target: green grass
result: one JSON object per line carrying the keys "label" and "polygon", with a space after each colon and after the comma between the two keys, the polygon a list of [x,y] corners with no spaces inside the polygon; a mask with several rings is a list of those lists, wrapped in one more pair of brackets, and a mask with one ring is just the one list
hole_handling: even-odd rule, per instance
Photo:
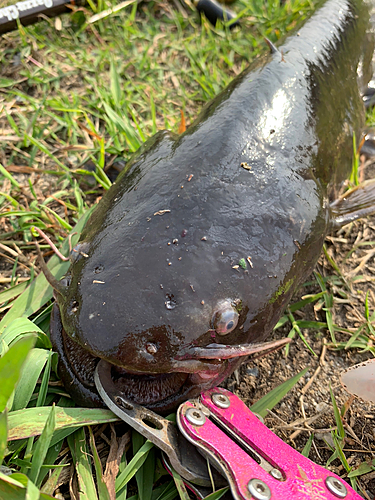
{"label": "green grass", "polygon": [[[73,404],[57,381],[56,372],[57,355],[51,352],[48,334],[52,292],[43,276],[35,276],[35,248],[31,227],[36,226],[49,234],[65,256],[69,253],[68,234],[77,231],[72,240],[77,241],[90,207],[111,185],[105,169],[110,165],[129,158],[149,136],[163,127],[177,132],[182,109],[189,125],[203,105],[221,90],[259,54],[266,51],[265,35],[274,42],[289,31],[317,3],[306,0],[289,0],[281,7],[278,1],[238,1],[234,6],[243,28],[232,32],[223,25],[214,29],[198,17],[188,3],[179,11],[171,1],[135,3],[94,23],[91,17],[111,7],[110,1],[100,0],[61,18],[62,30],[58,31],[54,19],[4,36],[0,60],[0,134],[4,151],[0,158],[0,212],[2,252],[11,266],[5,277],[10,286],[0,293],[0,312],[7,312],[0,325],[0,460],[14,471],[10,477],[0,473],[0,499],[39,498],[49,498],[68,465],[74,463],[82,498],[109,498],[98,448],[104,446],[100,436],[84,427],[116,420],[109,411],[71,408]],[[364,323],[347,343],[337,341],[336,334],[341,331],[332,318],[333,286],[347,294],[347,282],[340,274],[316,277],[321,290],[290,306],[278,327],[291,323],[290,338],[298,334],[310,350],[303,329],[328,329],[333,344],[339,348],[354,347],[374,351],[368,340],[373,333],[374,314],[367,305]],[[119,468],[115,486],[117,499],[136,498],[129,485],[137,485],[141,500],[173,500],[182,489],[177,477],[168,481],[152,446],[134,433],[131,451],[119,458]],[[294,314],[311,302],[324,307],[325,321],[303,321]],[[264,414],[293,386],[297,378],[257,403],[257,411]],[[57,277],[62,277],[69,266],[53,255],[48,264]],[[120,445],[115,435],[107,449]],[[37,177],[43,174],[46,185]]]}

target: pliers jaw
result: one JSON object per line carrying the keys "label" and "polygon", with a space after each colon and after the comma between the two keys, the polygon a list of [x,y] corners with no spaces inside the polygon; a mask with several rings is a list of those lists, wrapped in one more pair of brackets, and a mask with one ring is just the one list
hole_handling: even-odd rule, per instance
{"label": "pliers jaw", "polygon": [[[111,365],[102,360],[98,364],[95,373],[95,381],[96,387],[105,404],[120,418],[163,451],[168,458],[168,461],[173,468],[183,479],[196,485],[209,488],[213,485],[207,469],[207,461],[202,455],[198,453],[196,447],[181,434],[175,424],[152,411],[125,398],[116,389],[111,376]],[[224,478],[214,471],[215,484],[223,487],[227,484]]]}

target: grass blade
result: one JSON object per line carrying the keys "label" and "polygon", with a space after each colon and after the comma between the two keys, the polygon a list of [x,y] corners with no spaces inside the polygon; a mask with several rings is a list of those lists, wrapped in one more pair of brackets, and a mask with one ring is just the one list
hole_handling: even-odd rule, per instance
{"label": "grass blade", "polygon": [[344,439],[345,435],[345,432],[340,412],[337,405],[331,386],[330,387],[330,392],[332,404],[333,406],[335,419],[337,427],[337,432],[340,439]]}
{"label": "grass blade", "polygon": [[0,293],[0,305],[3,306],[7,301],[11,300],[19,295],[25,290],[29,283],[28,281],[25,281],[14,286],[1,292]]}
{"label": "grass blade", "polygon": [[8,325],[0,336],[0,341],[5,343],[9,346],[20,338],[26,334],[35,334],[44,340],[48,340],[47,347],[51,347],[50,343],[43,331],[33,322],[25,318],[17,318]]}
{"label": "grass blade", "polygon": [[78,478],[80,496],[80,500],[97,500],[98,498],[92,473],[91,464],[88,459],[88,452],[86,444],[86,437],[84,429],[80,429],[68,437],[68,444],[71,451]]}
{"label": "grass blade", "polygon": [[52,437],[55,427],[55,405],[53,405],[50,410],[45,426],[41,435],[37,442],[33,453],[33,457],[30,471],[28,476],[31,481],[36,482],[42,465],[46,456]]}
{"label": "grass blade", "polygon": [[20,185],[8,171],[4,168],[2,164],[0,164],[0,174],[1,174],[6,178],[18,189],[20,189],[21,186]]}
{"label": "grass blade", "polygon": [[[29,491],[32,495],[34,491],[31,485],[27,490],[28,483],[30,482],[27,477],[22,474],[12,474],[11,476],[7,476],[0,472],[0,500],[28,500],[27,491]],[[40,493],[40,495],[38,490],[38,500],[55,500],[53,497],[44,493]]]}
{"label": "grass blade", "polygon": [[180,475],[172,468],[172,473],[175,484],[181,500],[190,500],[186,487]]}
{"label": "grass blade", "polygon": [[40,496],[40,494],[39,490],[34,483],[30,480],[27,482],[26,491],[26,495],[25,500],[39,500]]}
{"label": "grass blade", "polygon": [[[60,441],[52,446],[50,442],[50,446],[48,450],[44,461],[44,465],[41,469],[39,473],[38,478],[36,481],[36,485],[40,488],[43,481],[46,476],[52,469],[57,470],[61,473],[63,469],[63,464],[52,466],[56,461],[58,457],[62,447],[63,441]],[[45,466],[51,464],[51,467],[47,467]],[[53,437],[50,441],[52,442]],[[49,491],[44,491],[47,492]]]}
{"label": "grass blade", "polygon": [[[50,411],[50,407],[40,407],[38,408],[28,408],[12,412],[8,416],[8,439],[11,440],[23,439],[40,435],[42,432]],[[55,414],[56,424],[55,428],[63,430],[81,427],[85,425],[91,425],[115,422],[119,420],[110,410],[91,408],[66,408],[56,407]]]}
{"label": "grass blade", "polygon": [[308,458],[312,444],[314,437],[314,435],[312,434],[310,434],[309,438],[302,451],[301,454],[307,458]]}
{"label": "grass blade", "polygon": [[28,336],[21,339],[8,350],[0,360],[0,382],[1,386],[0,397],[0,412],[3,412],[10,398],[19,379],[22,367],[30,350],[35,342],[35,338],[31,336]]}
{"label": "grass blade", "polygon": [[113,100],[116,107],[120,109],[122,105],[123,98],[122,97],[122,87],[120,82],[119,75],[116,65],[113,59],[111,59],[110,68],[110,73],[111,91]]}
{"label": "grass blade", "polygon": [[48,156],[70,177],[71,175],[70,169],[63,164],[56,156],[52,154],[44,144],[37,139],[26,133],[25,136],[31,143],[32,144],[41,151]]}
{"label": "grass blade", "polygon": [[336,345],[335,330],[332,317],[333,299],[332,294],[328,293],[327,289],[322,276],[317,272],[313,272],[319,285],[324,293],[325,308],[323,309],[326,313],[326,319],[329,331],[330,331],[332,342]]}
{"label": "grass blade", "polygon": [[371,472],[375,470],[375,459],[371,459],[373,460],[369,463],[365,462],[361,463],[359,467],[354,470],[350,471],[348,474],[348,478],[350,478],[360,476]]}
{"label": "grass blade", "polygon": [[20,378],[15,393],[12,408],[12,410],[19,410],[27,406],[35,389],[37,382],[42,371],[50,354],[48,350],[33,348],[30,352],[22,368]]}
{"label": "grass blade", "polygon": [[95,468],[96,476],[96,480],[99,497],[100,500],[111,500],[107,486],[103,478],[103,471],[99,456],[97,450],[94,437],[91,426],[88,427],[90,438],[90,446],[92,453]]}
{"label": "grass blade", "polygon": [[52,352],[53,351],[48,351],[48,356],[41,384],[39,390],[37,402],[36,406],[38,407],[40,406],[44,406],[49,387],[48,386],[50,378],[52,359],[55,356],[57,359],[57,354]]}
{"label": "grass blade", "polygon": [[[149,452],[145,461],[141,468],[137,472],[135,476],[138,488],[139,496],[140,500],[151,500],[153,485],[154,481],[155,463],[155,453],[153,447]],[[140,450],[146,440],[137,432],[133,431],[132,435],[133,439],[133,451],[134,455]]]}
{"label": "grass blade", "polygon": [[[40,490],[44,493],[47,493],[48,495],[52,495],[56,488],[61,474],[63,470],[61,467],[56,467],[55,469],[47,480],[44,484],[42,489]],[[60,465],[64,465],[67,459],[65,458],[58,464]]]}
{"label": "grass blade", "polygon": [[203,500],[218,500],[229,491],[229,487],[225,487],[218,490],[205,497],[205,499]]}
{"label": "grass blade", "polygon": [[307,367],[299,373],[293,377],[272,390],[267,394],[250,407],[251,411],[258,414],[264,418],[267,414],[267,410],[272,408],[281,401],[281,400],[296,384],[299,380],[310,369]]}
{"label": "grass blade", "polygon": [[[60,474],[62,473],[63,469],[64,468],[58,467],[57,466],[43,486],[41,490],[44,493],[50,494],[52,495],[55,490],[59,480]],[[67,459],[65,458],[58,464],[61,465],[65,464],[65,463]]]}
{"label": "grass blade", "polygon": [[130,480],[137,472],[142,466],[146,459],[149,452],[154,445],[150,441],[146,441],[144,444],[129,463],[124,470],[116,479],[116,491],[121,490],[125,484],[127,484]]}
{"label": "grass blade", "polygon": [[2,463],[4,458],[4,457],[7,445],[7,410],[4,410],[0,415],[0,467]]}

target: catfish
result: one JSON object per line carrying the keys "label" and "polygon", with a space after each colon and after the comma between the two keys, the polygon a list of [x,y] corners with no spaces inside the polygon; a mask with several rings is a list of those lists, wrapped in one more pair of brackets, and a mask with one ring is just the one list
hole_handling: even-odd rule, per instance
{"label": "catfish", "polygon": [[51,340],[59,355],[59,370],[66,389],[79,405],[97,406],[103,404],[96,391],[93,378],[95,367],[100,359],[110,364],[113,382],[124,397],[162,413],[170,411],[183,401],[219,384],[253,353],[277,345],[264,342],[283,313],[297,287],[308,277],[317,262],[326,234],[332,229],[375,211],[375,185],[373,181],[340,195],[344,181],[351,172],[353,135],[360,138],[364,122],[364,107],[361,95],[372,74],[371,61],[375,41],[369,32],[369,10],[361,0],[328,0],[278,48],[270,43],[270,53],[256,61],[205,107],[189,128],[180,136],[168,131],[160,131],[142,146],[97,206],[83,230],[80,243],[72,250],[70,272],[59,282],[48,276],[56,295],[51,322]]}

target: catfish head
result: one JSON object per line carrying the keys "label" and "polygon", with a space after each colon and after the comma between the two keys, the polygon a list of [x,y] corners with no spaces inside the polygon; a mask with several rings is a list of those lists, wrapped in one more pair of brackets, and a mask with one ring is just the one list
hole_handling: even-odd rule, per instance
{"label": "catfish head", "polygon": [[[297,285],[310,271],[319,255],[326,221],[324,204],[318,192],[299,188],[299,193],[306,191],[305,199],[297,197],[289,180],[282,193],[271,191],[256,176],[258,187],[248,184],[248,174],[244,169],[230,179],[217,178],[216,161],[219,166],[219,145],[215,142],[209,159],[206,148],[198,146],[194,133],[179,137],[163,131],[149,141],[103,198],[88,221],[78,244],[72,251],[70,271],[56,289],[57,302],[54,309],[51,333],[52,342],[60,354],[60,373],[68,390],[80,404],[100,404],[93,383],[93,371],[99,357],[112,365],[112,376],[123,395],[127,398],[161,412],[169,411],[182,401],[220,383],[251,354],[277,345],[261,344],[277,322]],[[261,196],[284,208],[276,214],[272,205],[261,200]],[[205,169],[209,160],[213,169]],[[299,207],[293,206],[300,199]]]}

